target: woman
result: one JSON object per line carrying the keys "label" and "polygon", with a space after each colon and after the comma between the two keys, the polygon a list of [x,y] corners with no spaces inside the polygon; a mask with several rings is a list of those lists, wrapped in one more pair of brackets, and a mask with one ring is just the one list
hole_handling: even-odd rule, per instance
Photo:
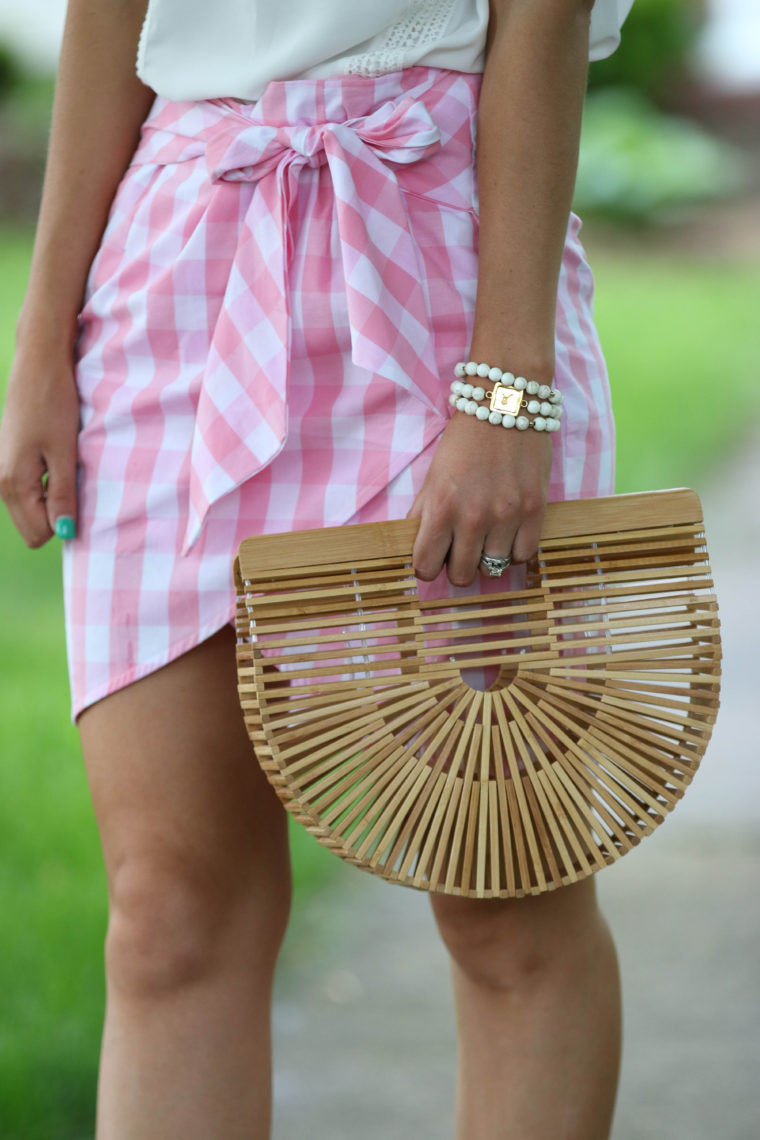
{"label": "woman", "polygon": [[[71,693],[107,868],[110,910],[106,947],[107,1000],[98,1097],[98,1140],[134,1137],[265,1138],[270,1130],[270,1004],[273,973],[289,912],[290,876],[285,814],[252,758],[236,699],[230,563],[240,537],[259,531],[416,515],[415,572],[435,589],[482,589],[487,558],[522,563],[535,552],[546,499],[611,492],[612,429],[606,378],[591,318],[591,281],[570,209],[588,59],[614,49],[623,14],[611,0],[410,0],[216,4],[145,0],[69,1],[38,231],[0,438],[0,487],[9,512],[30,547],[62,536]],[[600,1140],[610,1133],[619,1058],[619,985],[614,947],[589,880],[549,895],[517,902],[430,897],[451,960],[460,1044],[456,1115],[458,1138]],[[449,384],[457,361],[488,364],[564,392],[562,431],[510,430],[449,408]]]}

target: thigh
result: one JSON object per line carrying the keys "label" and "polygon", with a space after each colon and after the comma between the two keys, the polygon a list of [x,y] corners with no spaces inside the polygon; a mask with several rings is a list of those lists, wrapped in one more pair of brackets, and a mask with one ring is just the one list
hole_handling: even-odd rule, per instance
{"label": "thigh", "polygon": [[211,638],[164,667],[87,708],[78,719],[85,764],[100,834],[111,895],[121,868],[137,860],[148,865],[182,866],[205,884],[220,904],[237,901],[229,895],[286,893],[290,878],[286,812],[258,766],[245,728],[237,696],[233,629],[227,625]]}

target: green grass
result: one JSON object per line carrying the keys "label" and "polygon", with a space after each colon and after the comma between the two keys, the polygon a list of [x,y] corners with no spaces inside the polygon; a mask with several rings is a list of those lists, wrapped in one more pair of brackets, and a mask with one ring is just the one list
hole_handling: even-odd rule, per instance
{"label": "green grass", "polygon": [[[69,723],[60,580],[60,550],[54,542],[34,553],[26,549],[3,511],[0,520],[0,749],[3,793],[0,797],[0,991],[4,1007],[0,1027],[0,1112],[3,1140],[83,1140],[91,1135],[103,999],[102,945],[106,919],[104,873],[76,733]],[[756,317],[760,295],[760,270],[728,263],[676,263],[653,257],[596,255],[598,321],[611,372],[618,423],[620,491],[690,483],[700,490],[726,450],[737,445],[752,416],[736,407],[759,408],[760,330]],[[0,231],[0,377],[7,374],[30,251],[30,234]],[[335,860],[300,828],[291,828],[297,894],[315,891],[329,874]]]}
{"label": "green grass", "polygon": [[[0,745],[2,764],[0,807],[0,989],[4,1014],[0,1020],[0,1115],[2,1140],[83,1140],[91,1136],[104,994],[102,948],[106,922],[105,880],[96,825],[90,804],[76,730],[70,725],[59,578],[59,549],[52,543],[38,552],[26,551],[3,516],[0,522],[2,625],[0,632]],[[301,828],[290,826],[296,900],[316,890],[330,876],[334,858]]]}
{"label": "green grass", "polygon": [[[102,947],[106,924],[106,887],[97,829],[90,801],[76,732],[69,722],[69,697],[63,631],[59,544],[52,541],[38,551],[27,550],[4,510],[0,511],[0,955],[0,1122],[2,1140],[85,1140],[91,1138],[104,994]],[[25,285],[30,253],[30,234],[0,230],[0,385],[4,388],[13,349],[15,321]],[[329,879],[334,860],[303,828],[290,826],[296,902]]]}
{"label": "green grass", "polygon": [[[0,522],[2,625],[0,632],[0,754],[2,761],[0,808],[0,985],[3,1013],[0,1023],[0,1115],[2,1140],[83,1140],[91,1136],[104,994],[102,948],[106,922],[105,875],[76,732],[70,724],[59,578],[59,549],[52,543],[38,552],[26,551],[3,516]],[[297,908],[300,898],[315,891],[330,876],[334,858],[302,829],[290,826]]]}
{"label": "green grass", "polygon": [[760,267],[750,263],[688,260],[629,254],[620,258],[601,253],[591,257],[597,284],[596,319],[610,374],[617,428],[617,490],[622,492],[688,485],[702,492],[725,454],[739,446],[749,436],[760,399]]}

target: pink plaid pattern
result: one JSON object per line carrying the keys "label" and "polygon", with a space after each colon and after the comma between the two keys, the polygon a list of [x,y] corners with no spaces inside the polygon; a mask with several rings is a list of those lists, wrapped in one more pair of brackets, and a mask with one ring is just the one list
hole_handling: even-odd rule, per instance
{"label": "pink plaid pattern", "polygon": [[[373,78],[355,76],[273,82],[254,105],[227,99],[180,103],[157,97],[117,194],[89,276],[80,323],[76,370],[83,410],[79,443],[79,529],[64,551],[64,589],[73,719],[85,706],[172,660],[231,620],[235,608],[229,566],[240,539],[248,534],[402,517],[412,504],[448,415],[449,380],[470,342],[477,275],[477,192],[473,147],[480,76],[420,66]],[[609,493],[612,487],[612,426],[607,378],[592,319],[593,284],[572,216],[563,260],[557,315],[557,381],[565,393],[566,421],[555,439],[552,498]],[[455,592],[441,578],[432,590]]]}

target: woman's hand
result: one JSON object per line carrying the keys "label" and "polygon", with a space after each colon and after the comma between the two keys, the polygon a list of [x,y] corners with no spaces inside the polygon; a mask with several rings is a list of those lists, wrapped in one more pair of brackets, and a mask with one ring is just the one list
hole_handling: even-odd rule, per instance
{"label": "woman's hand", "polygon": [[137,146],[142,125],[155,98],[155,92],[140,81],[135,72],[135,58],[148,0],[125,0],[112,4],[94,4],[89,0],[68,0],[59,62],[45,175],[28,286],[19,324],[20,333],[0,433],[0,494],[27,545],[38,548],[53,535],[57,517],[76,518],[76,472],[79,401],[74,379],[73,343],[90,268],[97,252],[115,194]]}
{"label": "woman's hand", "polygon": [[548,433],[501,428],[456,412],[441,435],[423,486],[407,516],[421,520],[413,552],[413,564],[417,578],[432,581],[446,562],[449,581],[456,586],[470,585],[478,571],[481,552],[498,558],[510,555],[514,562],[526,562],[537,550],[552,466],[552,442]]}
{"label": "woman's hand", "polygon": [[77,437],[79,429],[79,402],[70,355],[21,346],[17,351],[10,376],[0,432],[0,497],[4,500],[13,521],[28,546],[38,549],[55,533],[56,519],[66,517],[76,521],[76,489]]}

